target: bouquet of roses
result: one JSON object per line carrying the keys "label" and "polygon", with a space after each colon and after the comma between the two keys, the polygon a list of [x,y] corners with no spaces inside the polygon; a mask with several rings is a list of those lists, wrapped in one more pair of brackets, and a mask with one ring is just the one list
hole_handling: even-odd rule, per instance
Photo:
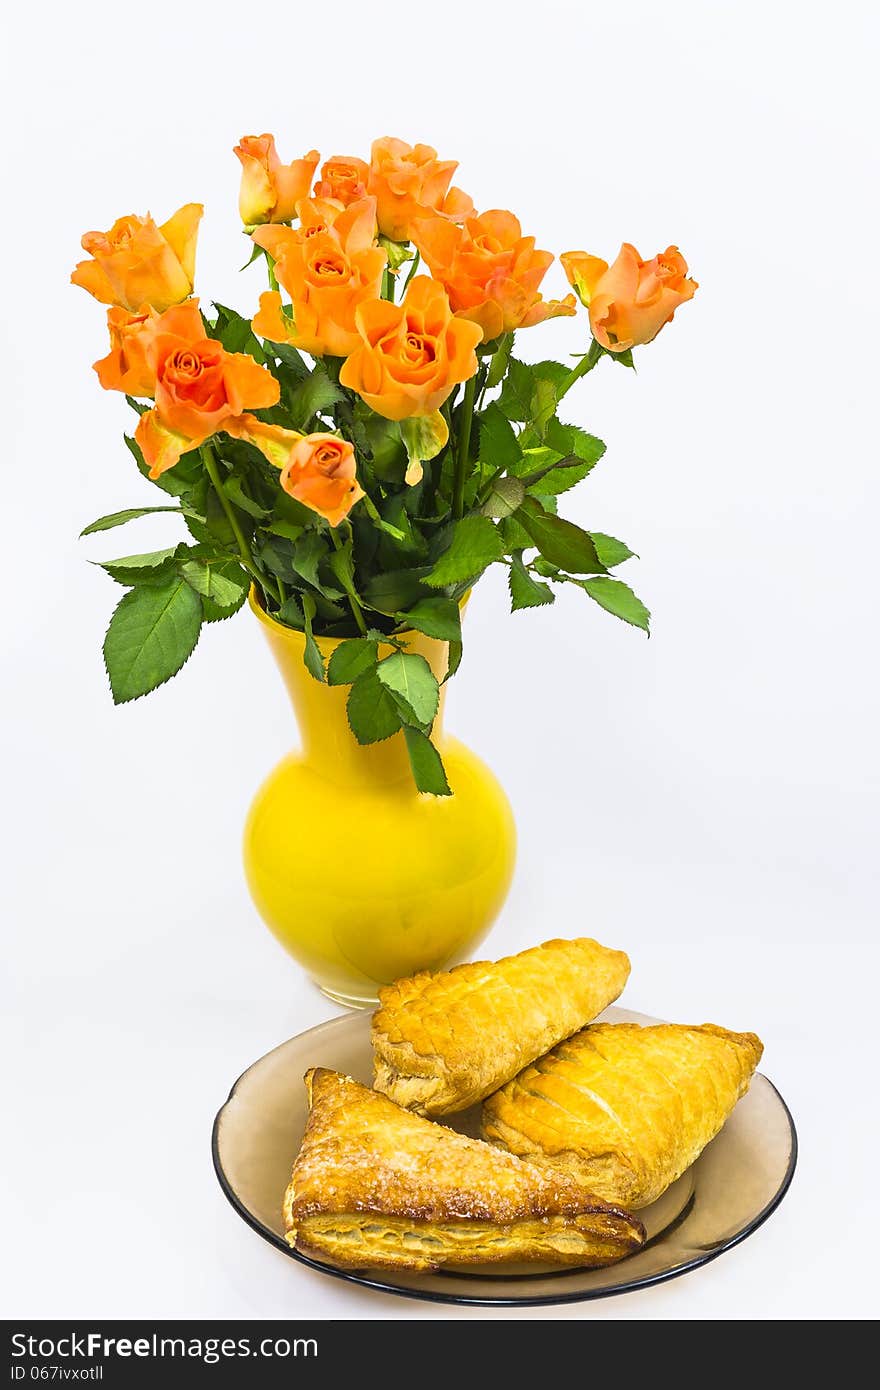
{"label": "bouquet of roses", "polygon": [[[126,589],[107,630],[103,654],[116,703],[140,697],[178,672],[194,649],[203,623],[228,618],[251,596],[274,620],[304,633],[304,661],[314,680],[350,686],[348,713],[353,736],[364,745],[404,732],[417,786],[438,795],[450,790],[431,733],[439,699],[439,682],[424,657],[408,650],[407,634],[415,630],[449,643],[448,680],[462,660],[461,600],[491,564],[506,566],[513,610],[553,603],[555,585],[574,584],[605,610],[646,631],[650,614],[626,583],[610,574],[634,553],[622,541],[559,517],[556,499],[588,475],[605,451],[603,442],[557,414],[568,389],[605,357],[631,368],[633,347],[651,341],[697,287],[675,246],[646,262],[626,243],[613,264],[579,251],[560,257],[576,296],[545,300],[539,289],[551,261],[508,210],[477,214],[469,197],[450,183],[457,164],[439,160],[433,148],[388,138],[373,143],[370,160],[332,157],[318,170],[318,152],[282,165],[271,135],[244,137],[235,152],[242,164],[240,215],[269,283],[252,318],[193,297],[196,240],[203,207],[189,203],[160,226],[150,217],[124,216],[106,233],[88,232],[72,280],[106,305],[111,351],[94,366],[103,387],[123,392],[140,419],[126,443],[139,470],[167,495],[164,505],[134,507],[100,518],[82,533],[102,532],[152,512],[176,512],[189,538],[166,549],[106,561],[103,569]],[[588,312],[591,340],[572,368],[551,360],[528,365],[513,355],[514,334],[554,316],[575,314],[578,299]],[[335,638],[328,662],[319,638]]]}

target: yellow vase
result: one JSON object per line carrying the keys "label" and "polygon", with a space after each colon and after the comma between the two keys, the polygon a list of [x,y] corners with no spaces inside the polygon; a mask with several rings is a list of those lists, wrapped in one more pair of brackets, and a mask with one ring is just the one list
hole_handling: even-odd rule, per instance
{"label": "yellow vase", "polygon": [[[368,747],[357,744],[345,717],[348,686],[329,687],[314,680],[303,665],[304,636],[268,617],[251,595],[251,607],[259,619],[290,696],[301,733],[302,750],[286,755],[264,783],[252,803],[244,834],[244,867],[254,902],[272,932],[329,998],[354,1008],[374,1005],[379,985],[423,969],[439,969],[468,957],[485,937],[508,892],[515,860],[515,828],[508,800],[494,775],[470,750],[442,732],[443,690],[434,732],[454,795],[441,798],[419,793],[414,786],[402,734]],[[447,644],[411,631],[403,636],[408,649],[424,656],[440,680],[447,669]],[[318,639],[325,662],[339,642]]]}

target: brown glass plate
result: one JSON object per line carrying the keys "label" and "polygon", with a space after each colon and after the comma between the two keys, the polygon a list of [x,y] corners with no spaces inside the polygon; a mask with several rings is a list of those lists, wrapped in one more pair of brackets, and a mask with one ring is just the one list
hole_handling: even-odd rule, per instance
{"label": "brown glass plate", "polygon": [[[341,1271],[290,1249],[284,1238],[280,1204],[306,1124],[307,1105],[303,1074],[314,1065],[329,1067],[371,1084],[370,1014],[352,1013],[328,1021],[285,1042],[250,1066],[234,1085],[215,1122],[212,1141],[214,1164],[220,1184],[237,1213],[261,1236],[291,1258],[321,1274],[401,1296],[455,1304],[500,1305],[542,1305],[600,1298],[662,1282],[702,1266],[751,1235],[777,1207],[791,1183],[796,1164],[797,1138],[792,1116],[777,1089],[759,1073],[721,1132],[690,1169],[655,1204],[639,1212],[649,1235],[645,1247],[612,1267],[591,1270],[530,1265],[505,1267],[504,1272],[449,1268],[428,1274]],[[464,1133],[476,1133],[477,1108],[443,1120]],[[658,1020],[612,1006],[601,1018],[649,1024]]]}

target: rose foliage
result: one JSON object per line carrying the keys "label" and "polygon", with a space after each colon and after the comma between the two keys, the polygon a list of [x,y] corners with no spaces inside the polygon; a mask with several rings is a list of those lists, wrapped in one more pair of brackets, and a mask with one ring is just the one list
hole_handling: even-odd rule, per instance
{"label": "rose foliage", "polygon": [[[110,351],[94,365],[102,387],[124,393],[136,416],[127,445],[137,467],[164,495],[159,505],[132,506],[94,521],[83,533],[103,532],[157,511],[176,514],[187,538],[162,550],[105,560],[102,568],[125,589],[108,628],[103,652],[114,699],[120,703],[148,693],[179,671],[194,649],[203,624],[229,618],[250,597],[278,622],[302,633],[304,663],[314,680],[348,686],[351,734],[364,745],[404,732],[418,788],[439,795],[450,792],[440,757],[428,749],[442,681],[407,642],[413,630],[448,645],[447,679],[462,660],[461,601],[491,565],[506,567],[513,611],[554,603],[559,585],[575,586],[602,609],[647,632],[649,612],[615,571],[634,554],[624,542],[559,516],[558,499],[588,475],[605,452],[604,443],[559,413],[568,391],[605,357],[631,368],[633,348],[653,340],[697,287],[674,245],[646,262],[628,242],[611,263],[580,250],[563,253],[562,266],[574,293],[547,299],[540,288],[553,260],[505,209],[482,211],[452,181],[457,166],[427,146],[377,139],[368,159],[336,155],[322,163],[316,150],[285,164],[269,134],[244,137],[234,151],[241,164],[240,210],[253,261],[261,263],[269,283],[246,314],[194,297],[196,246],[203,207],[189,203],[160,225],[149,216],[123,216],[106,232],[87,232],[72,280],[106,307]],[[575,315],[580,300],[591,336],[572,364],[524,361],[514,350],[515,335],[554,317]]]}

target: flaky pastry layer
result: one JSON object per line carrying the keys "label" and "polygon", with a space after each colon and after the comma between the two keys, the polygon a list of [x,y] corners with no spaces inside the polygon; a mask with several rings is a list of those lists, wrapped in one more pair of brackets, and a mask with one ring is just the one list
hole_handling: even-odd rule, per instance
{"label": "flaky pastry layer", "polygon": [[468,963],[444,972],[423,972],[379,990],[380,1006],[373,1019],[374,1085],[400,1105],[423,1115],[442,1115],[467,1108],[504,1084],[528,1064],[583,1027],[619,996],[628,978],[630,963],[625,953],[605,948],[592,939],[554,940],[497,962]]}
{"label": "flaky pastry layer", "polygon": [[613,1024],[595,1024],[562,1043],[483,1103],[483,1137],[511,1153],[575,1179],[605,1200],[636,1210],[651,1203],[690,1166],[720,1129],[749,1085],[764,1048],[754,1033],[737,1034],[708,1023],[701,1026]]}
{"label": "flaky pastry layer", "polygon": [[506,1225],[477,1221],[414,1224],[411,1220],[370,1214],[357,1214],[349,1216],[314,1216],[304,1219],[296,1233],[286,1237],[298,1249],[344,1268],[394,1268],[425,1272],[446,1265],[543,1262],[593,1268],[619,1261],[623,1255],[638,1248],[641,1241],[634,1227],[627,1249],[622,1250],[620,1221],[608,1222],[607,1232],[602,1231],[602,1220],[595,1215],[526,1219]]}
{"label": "flaky pastry layer", "polygon": [[599,1266],[629,1254],[643,1243],[645,1232],[636,1218],[600,1200],[568,1176],[548,1171],[401,1109],[386,1097],[332,1071],[316,1068],[305,1077],[312,1108],[284,1201],[284,1223],[289,1243],[346,1267],[361,1268],[372,1264],[413,1269],[435,1268],[447,1262],[466,1263],[543,1260]]}

